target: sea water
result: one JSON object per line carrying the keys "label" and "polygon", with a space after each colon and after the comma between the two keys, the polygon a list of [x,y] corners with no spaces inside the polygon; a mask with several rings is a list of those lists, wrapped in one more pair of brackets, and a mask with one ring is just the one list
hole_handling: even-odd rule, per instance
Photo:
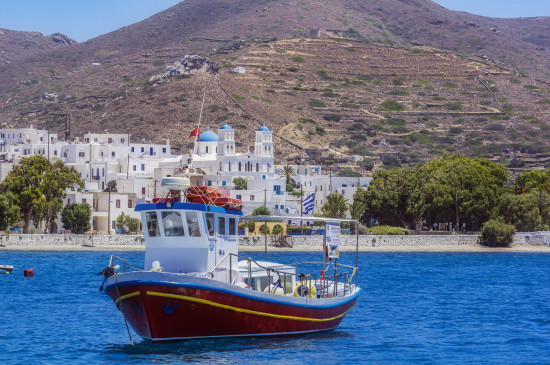
{"label": "sea water", "polygon": [[[550,254],[516,253],[359,253],[358,282],[363,290],[356,307],[348,314],[336,331],[300,336],[205,340],[160,344],[154,344],[143,340],[130,330],[135,345],[131,345],[122,315],[107,296],[99,291],[103,277],[95,275],[107,265],[111,252],[0,252],[0,263],[15,265],[14,274],[0,276],[0,357],[3,363],[73,364],[77,363],[140,364],[211,363],[309,364],[382,363],[491,364],[550,364]],[[306,252],[267,253],[270,261],[297,262],[323,259],[320,253]],[[144,252],[116,252],[139,266],[143,261]],[[342,253],[341,262],[354,265],[354,254]],[[243,255],[263,260],[264,253],[244,251]],[[23,277],[24,268],[34,268],[34,277]]]}

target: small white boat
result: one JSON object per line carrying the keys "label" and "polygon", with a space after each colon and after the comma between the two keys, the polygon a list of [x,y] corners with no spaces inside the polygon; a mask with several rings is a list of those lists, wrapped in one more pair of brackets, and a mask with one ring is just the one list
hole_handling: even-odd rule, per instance
{"label": "small white boat", "polygon": [[9,273],[13,272],[14,267],[12,266],[14,265],[4,265],[0,264],[0,273],[4,274],[5,273]]}

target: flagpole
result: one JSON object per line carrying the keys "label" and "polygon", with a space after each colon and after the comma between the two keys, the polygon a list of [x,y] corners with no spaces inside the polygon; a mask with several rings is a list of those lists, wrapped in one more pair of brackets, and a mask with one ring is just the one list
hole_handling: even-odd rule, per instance
{"label": "flagpole", "polygon": [[[300,215],[302,218],[303,212],[303,192],[302,187],[303,189],[303,183],[301,183],[300,186],[300,196],[301,200],[300,207]],[[301,234],[303,237],[303,219],[301,219],[301,225],[300,223],[301,230]]]}

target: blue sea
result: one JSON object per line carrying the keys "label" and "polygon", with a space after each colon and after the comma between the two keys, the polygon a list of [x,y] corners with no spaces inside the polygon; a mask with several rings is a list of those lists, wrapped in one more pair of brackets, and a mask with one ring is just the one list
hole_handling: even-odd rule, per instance
{"label": "blue sea", "polygon": [[[203,340],[164,344],[153,344],[143,340],[131,331],[135,344],[131,346],[122,315],[107,296],[97,291],[103,279],[95,274],[106,266],[111,252],[0,252],[0,263],[16,265],[12,275],[0,275],[0,358],[4,364],[26,363],[39,364],[166,364],[187,363],[352,364],[365,363],[388,364],[550,364],[550,254],[520,253],[360,253],[358,279],[363,291],[356,306],[336,330],[312,335],[294,337]],[[269,261],[292,262],[322,259],[320,253],[304,252],[269,252]],[[121,252],[116,254],[138,264],[143,262],[144,252]],[[354,254],[342,253],[341,262],[354,264]],[[24,268],[34,268],[34,278],[23,277]],[[248,256],[263,260],[263,253],[244,252]]]}

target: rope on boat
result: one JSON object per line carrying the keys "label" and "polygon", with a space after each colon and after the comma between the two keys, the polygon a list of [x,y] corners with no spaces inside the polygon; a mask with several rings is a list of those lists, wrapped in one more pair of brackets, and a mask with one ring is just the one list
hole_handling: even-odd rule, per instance
{"label": "rope on boat", "polygon": [[[130,341],[131,345],[134,345],[129,328],[128,324],[123,311],[120,309],[119,309],[123,316],[125,323],[127,331]],[[118,289],[117,280],[117,274],[115,271],[114,277],[115,275],[114,281],[115,279],[115,288],[117,293],[117,297],[120,298],[120,294]],[[122,304],[121,302],[120,305]]]}

